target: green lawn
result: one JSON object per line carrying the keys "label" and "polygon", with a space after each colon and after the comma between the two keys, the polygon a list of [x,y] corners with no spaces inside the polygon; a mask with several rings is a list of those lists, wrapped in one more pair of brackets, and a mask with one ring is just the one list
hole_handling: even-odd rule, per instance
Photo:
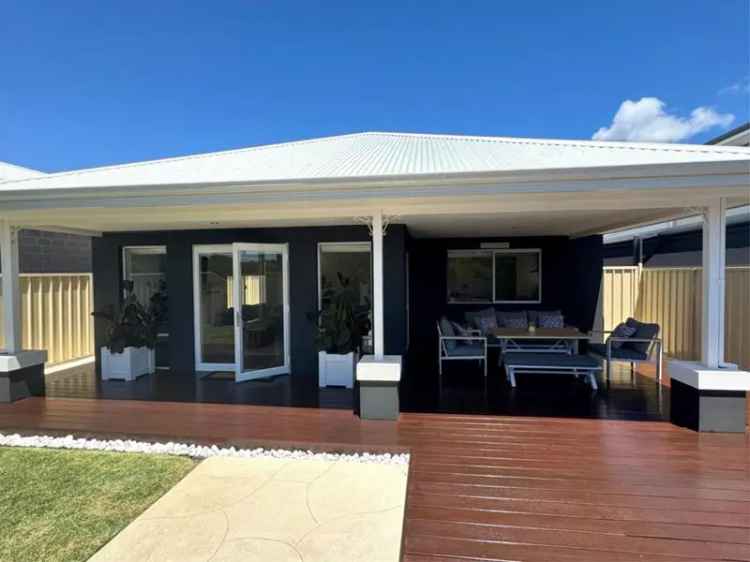
{"label": "green lawn", "polygon": [[192,459],[178,457],[102,452],[9,448],[0,447],[0,562],[60,562],[85,561],[111,538],[188,473],[196,465]]}

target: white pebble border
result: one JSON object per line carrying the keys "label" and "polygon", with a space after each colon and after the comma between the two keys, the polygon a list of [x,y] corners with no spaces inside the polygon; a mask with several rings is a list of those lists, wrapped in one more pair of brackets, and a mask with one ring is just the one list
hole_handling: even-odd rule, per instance
{"label": "white pebble border", "polygon": [[57,437],[44,435],[38,436],[23,436],[19,434],[0,434],[0,446],[84,450],[95,450],[119,452],[184,456],[203,459],[217,456],[221,457],[250,458],[267,457],[285,459],[312,459],[330,461],[343,461],[384,464],[407,465],[409,461],[409,454],[337,453],[315,452],[306,450],[267,449],[261,448],[247,449],[229,448],[172,442],[162,443],[157,442],[153,443],[133,440],[112,440],[77,438],[71,435]]}

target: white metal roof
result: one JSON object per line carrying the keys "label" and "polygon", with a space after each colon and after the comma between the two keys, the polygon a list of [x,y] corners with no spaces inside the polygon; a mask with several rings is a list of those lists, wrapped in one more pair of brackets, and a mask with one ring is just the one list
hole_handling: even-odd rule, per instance
{"label": "white metal roof", "polygon": [[242,149],[58,173],[3,183],[0,191],[16,190],[189,184],[235,182],[260,183],[264,182],[332,179],[385,178],[392,176],[413,176],[555,169],[735,161],[750,159],[750,149],[741,147],[584,141],[370,132],[252,147]]}
{"label": "white metal roof", "polygon": [[11,181],[43,176],[46,175],[42,172],[0,161],[0,183],[7,181]]}

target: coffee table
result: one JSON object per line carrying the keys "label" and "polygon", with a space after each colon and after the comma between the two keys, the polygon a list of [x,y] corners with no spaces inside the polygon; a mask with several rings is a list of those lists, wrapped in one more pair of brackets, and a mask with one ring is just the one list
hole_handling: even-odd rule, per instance
{"label": "coffee table", "polygon": [[582,332],[574,327],[552,328],[537,328],[531,333],[528,329],[504,328],[494,328],[490,332],[499,342],[502,353],[513,352],[554,353],[577,354],[580,340],[588,340],[591,336]]}

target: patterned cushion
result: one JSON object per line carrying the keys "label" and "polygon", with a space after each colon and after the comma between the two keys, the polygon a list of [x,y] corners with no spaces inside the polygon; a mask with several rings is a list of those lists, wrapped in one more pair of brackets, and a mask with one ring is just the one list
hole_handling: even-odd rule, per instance
{"label": "patterned cushion", "polygon": [[[630,337],[635,334],[637,329],[634,327],[630,326],[626,323],[619,323],[615,328],[608,339],[615,337],[617,338],[624,337]],[[626,342],[620,341],[611,341],[611,348],[616,349],[620,348]]]}
{"label": "patterned cushion", "polygon": [[[439,323],[442,336],[451,337],[456,335],[454,331],[453,325],[446,317],[442,317]],[[456,340],[445,340],[445,346],[448,351],[455,349],[456,345]]]}
{"label": "patterned cushion", "polygon": [[558,311],[540,311],[537,316],[537,325],[542,328],[564,328],[564,316]]}
{"label": "patterned cushion", "polygon": [[487,335],[489,331],[497,327],[495,311],[493,308],[487,308],[476,312],[472,316],[474,325],[483,335]]}
{"label": "patterned cushion", "polygon": [[528,321],[527,316],[525,311],[509,312],[507,311],[503,313],[503,327],[519,329],[528,329]]}
{"label": "patterned cushion", "polygon": [[481,334],[486,335],[490,333],[490,331],[497,327],[497,324],[494,315],[492,317],[486,316],[481,316],[477,317],[476,322]]}

